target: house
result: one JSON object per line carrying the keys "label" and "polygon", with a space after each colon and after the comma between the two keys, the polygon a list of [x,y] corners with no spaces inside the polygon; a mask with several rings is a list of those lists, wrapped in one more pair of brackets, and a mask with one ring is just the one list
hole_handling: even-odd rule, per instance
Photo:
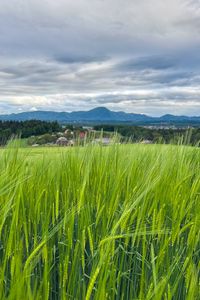
{"label": "house", "polygon": [[141,141],[141,144],[152,144],[154,143],[150,140],[145,140]]}
{"label": "house", "polygon": [[98,138],[94,139],[93,144],[100,144],[106,146],[111,145],[109,144],[113,143],[113,140],[110,138],[105,137],[103,138]]}
{"label": "house", "polygon": [[64,133],[66,135],[71,135],[72,136],[73,135],[73,131],[69,130],[71,129],[66,129]]}
{"label": "house", "polygon": [[86,135],[86,133],[84,132],[80,132],[79,134],[79,138],[82,139],[84,139]]}
{"label": "house", "polygon": [[68,144],[69,147],[73,147],[75,144],[76,143],[72,140],[70,140],[69,139]]}
{"label": "house", "polygon": [[87,126],[86,126],[81,127],[85,130],[90,131],[88,132],[94,131],[93,127]]}
{"label": "house", "polygon": [[61,146],[67,146],[68,145],[68,141],[65,137],[61,137],[57,139],[56,144],[56,145]]}

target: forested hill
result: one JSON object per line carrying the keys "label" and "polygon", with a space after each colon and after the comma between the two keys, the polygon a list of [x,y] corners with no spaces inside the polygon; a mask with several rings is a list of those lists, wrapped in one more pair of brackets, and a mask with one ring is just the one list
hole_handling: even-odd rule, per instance
{"label": "forested hill", "polygon": [[20,138],[25,138],[29,137],[33,135],[41,135],[46,133],[50,133],[57,132],[61,129],[60,125],[56,122],[48,122],[35,120],[31,120],[29,121],[25,121],[21,122],[15,121],[0,121],[0,143],[4,142],[9,139],[12,135],[17,135],[22,137]]}

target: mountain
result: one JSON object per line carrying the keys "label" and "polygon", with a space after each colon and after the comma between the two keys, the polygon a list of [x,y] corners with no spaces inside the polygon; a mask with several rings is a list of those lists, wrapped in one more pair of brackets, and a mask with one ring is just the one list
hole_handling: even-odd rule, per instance
{"label": "mountain", "polygon": [[0,120],[7,120],[20,121],[31,120],[36,119],[34,120],[52,121],[56,120],[59,121],[67,121],[68,119],[68,113],[64,112],[43,111],[35,111],[33,112],[24,112],[16,114],[14,114],[0,115]]}
{"label": "mountain", "polygon": [[151,120],[152,118],[145,115],[121,112],[115,112],[108,109],[104,107],[99,107],[88,111],[78,111],[69,113],[67,112],[40,111],[29,112],[25,112],[16,114],[0,115],[0,120],[16,120],[20,121],[36,119],[39,120],[47,121],[70,122],[94,122],[99,121],[106,122],[106,121],[110,122],[114,121],[119,122],[135,121],[134,122]]}
{"label": "mountain", "polygon": [[115,112],[108,109],[104,107],[100,107],[87,111],[65,112],[42,111],[26,112],[15,114],[0,115],[0,120],[5,120],[3,121],[9,120],[22,121],[35,119],[39,120],[48,121],[57,121],[61,123],[109,123],[113,122],[142,124],[175,123],[180,123],[187,124],[196,123],[200,125],[200,117],[179,116],[169,115],[165,115],[161,117],[152,117],[142,114],[126,113],[122,111]]}
{"label": "mountain", "polygon": [[169,121],[173,122],[174,121],[183,121],[181,122],[186,121],[186,122],[188,121],[192,121],[196,122],[194,121],[200,122],[200,116],[191,116],[193,117],[187,116],[179,116],[168,114],[165,115],[159,118],[160,120],[169,122]]}
{"label": "mountain", "polygon": [[105,121],[112,122],[112,121],[119,122],[117,121],[121,122],[134,121],[134,122],[146,120],[152,119],[151,118],[145,115],[121,112],[115,112],[108,109],[104,107],[99,107],[89,111],[73,112],[69,115],[72,120],[85,121],[100,121],[107,122]]}

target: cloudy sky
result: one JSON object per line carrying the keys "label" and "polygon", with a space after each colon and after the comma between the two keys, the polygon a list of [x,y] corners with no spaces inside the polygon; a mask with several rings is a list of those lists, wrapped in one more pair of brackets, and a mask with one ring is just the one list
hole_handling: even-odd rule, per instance
{"label": "cloudy sky", "polygon": [[194,115],[200,115],[200,0],[55,0],[1,0],[0,7],[0,114],[33,110],[47,110],[64,111],[85,110],[99,106],[105,106],[114,110],[123,110],[127,112],[145,113],[156,116],[168,113]]}

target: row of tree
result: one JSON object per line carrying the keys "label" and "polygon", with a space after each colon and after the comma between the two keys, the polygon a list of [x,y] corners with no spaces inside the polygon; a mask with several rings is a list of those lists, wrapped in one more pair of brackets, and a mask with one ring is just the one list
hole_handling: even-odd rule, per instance
{"label": "row of tree", "polygon": [[[175,129],[151,129],[137,126],[117,125],[98,125],[93,128],[97,133],[103,130],[105,136],[109,136],[116,132],[121,136],[122,142],[129,140],[132,142],[137,142],[143,140],[149,140],[153,142],[170,143],[177,142],[182,139],[186,142],[195,145],[200,142],[200,128],[196,128],[188,130],[179,128]],[[44,141],[48,140],[48,142],[55,142],[56,136],[52,137],[52,133],[57,133],[69,129],[70,138],[72,138],[71,131],[73,132],[73,137],[79,136],[75,133],[83,132],[83,128],[73,128],[73,126],[66,126],[65,130],[58,122],[49,122],[34,120],[27,121],[0,121],[0,145],[4,145],[7,141],[13,137],[29,138],[33,136],[38,137],[40,136],[45,137]]]}
{"label": "row of tree", "polygon": [[1,145],[6,143],[10,138],[15,137],[27,138],[33,136],[37,136],[42,135],[46,133],[50,133],[57,132],[63,129],[61,127],[57,122],[48,122],[35,120],[31,120],[29,121],[25,121],[21,122],[15,121],[0,121],[0,143]]}
{"label": "row of tree", "polygon": [[177,143],[182,140],[182,141],[186,143],[195,145],[200,142],[200,128],[186,129],[181,128],[171,129],[153,129],[141,127],[134,126],[120,125],[99,125],[94,127],[95,130],[102,130],[108,132],[115,132],[119,133],[122,137],[122,139],[126,140],[128,139],[133,142],[137,142],[143,140],[149,140],[153,142],[173,143],[173,142]]}

